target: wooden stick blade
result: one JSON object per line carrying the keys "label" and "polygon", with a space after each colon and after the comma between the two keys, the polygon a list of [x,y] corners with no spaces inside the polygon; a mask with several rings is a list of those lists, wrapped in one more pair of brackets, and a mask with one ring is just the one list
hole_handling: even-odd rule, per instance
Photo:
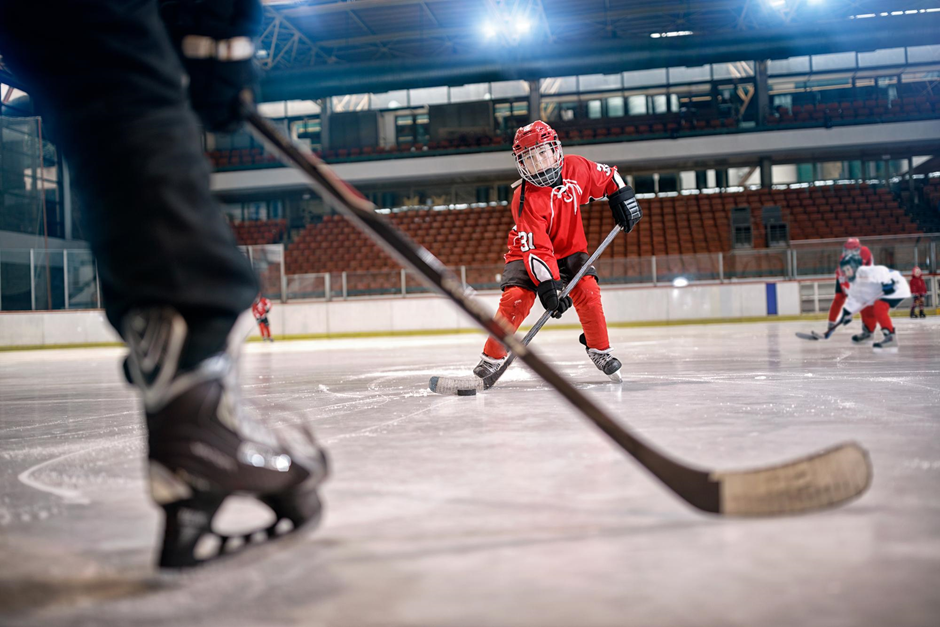
{"label": "wooden stick blade", "polygon": [[845,443],[812,456],[773,467],[746,471],[715,472],[709,477],[720,484],[721,514],[733,516],[765,516],[800,513],[837,506],[860,496],[871,485],[872,469],[867,451],[856,443]]}

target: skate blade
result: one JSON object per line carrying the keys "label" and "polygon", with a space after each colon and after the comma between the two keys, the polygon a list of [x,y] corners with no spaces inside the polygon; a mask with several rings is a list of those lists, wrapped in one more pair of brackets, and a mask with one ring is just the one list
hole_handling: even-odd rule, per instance
{"label": "skate blade", "polygon": [[613,383],[618,383],[618,384],[623,382],[623,379],[619,370],[609,375],[608,376]]}
{"label": "skate blade", "polygon": [[[305,534],[299,533],[315,529],[322,518],[322,502],[317,494],[313,494],[307,510],[284,511],[281,507],[263,498],[258,498],[275,516],[274,523],[242,533],[232,534],[219,533],[213,529],[213,522],[223,502],[227,499],[238,495],[219,496],[202,493],[187,501],[163,505],[166,517],[163,542],[158,561],[158,567],[162,570],[188,570],[203,567],[223,560],[229,562],[245,553],[259,554],[261,549],[276,545],[279,549],[293,543],[287,541]],[[200,499],[209,505],[205,511],[199,511]]]}
{"label": "skate blade", "polygon": [[881,354],[885,353],[896,354],[898,351],[899,346],[887,347],[889,348],[877,347],[873,346],[872,348],[874,353]]}

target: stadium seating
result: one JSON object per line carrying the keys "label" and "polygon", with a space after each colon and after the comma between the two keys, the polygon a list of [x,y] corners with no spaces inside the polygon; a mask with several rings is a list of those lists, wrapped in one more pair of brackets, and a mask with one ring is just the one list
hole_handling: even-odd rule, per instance
{"label": "stadium seating", "polygon": [[286,220],[258,220],[238,222],[231,225],[239,245],[257,245],[278,243],[283,241],[284,234],[286,229]]}
{"label": "stadium seating", "polygon": [[912,95],[891,101],[885,100],[859,100],[836,102],[823,102],[803,104],[794,104],[792,108],[778,107],[775,113],[768,115],[766,122],[771,125],[799,124],[804,125],[823,125],[828,122],[841,121],[859,121],[880,122],[905,117],[940,116],[940,96]]}
{"label": "stadium seating", "polygon": [[[759,210],[766,205],[779,205],[790,226],[790,240],[916,233],[920,231],[887,189],[858,184],[779,190],[767,190],[650,198],[641,200],[646,216],[629,236],[615,239],[601,259],[614,259],[726,252],[731,250],[729,216],[731,208],[746,205],[752,209],[754,248],[766,248]],[[450,266],[482,266],[500,264],[507,245],[507,235],[513,224],[507,207],[486,207],[449,211],[419,209],[402,211],[388,215],[394,223]],[[399,266],[339,216],[326,216],[323,222],[308,226],[288,248],[286,264],[288,274],[323,272],[396,270]],[[614,226],[606,202],[597,202],[583,208],[583,221],[589,246],[595,248]]]}

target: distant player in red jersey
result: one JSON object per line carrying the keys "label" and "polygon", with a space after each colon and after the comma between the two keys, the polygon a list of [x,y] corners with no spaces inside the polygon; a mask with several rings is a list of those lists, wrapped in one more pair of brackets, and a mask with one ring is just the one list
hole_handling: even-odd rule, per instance
{"label": "distant player in red jersey", "polygon": [[[841,266],[836,269],[836,280],[835,295],[830,307],[828,324],[829,330],[838,325],[847,296],[847,292],[849,288],[849,280],[842,274]],[[861,310],[862,326],[862,331],[852,337],[853,342],[860,343],[870,340],[878,324],[873,306],[868,306]],[[849,238],[844,245],[840,259],[850,255],[859,255],[864,266],[873,266],[873,257],[871,251],[866,246],[862,246],[857,238]]]}
{"label": "distant player in red jersey", "polygon": [[252,312],[258,324],[263,341],[274,341],[271,335],[269,323],[267,316],[271,309],[271,305],[270,300],[259,294],[252,306]]}
{"label": "distant player in red jersey", "polygon": [[912,271],[912,277],[909,284],[913,300],[910,312],[910,317],[914,318],[918,317],[914,310],[919,307],[919,318],[926,318],[924,309],[927,290],[926,284],[922,276],[921,268],[915,266]]}
{"label": "distant player in red jersey", "polygon": [[[621,362],[611,355],[606,323],[595,268],[591,268],[566,298],[558,299],[564,284],[578,272],[589,256],[580,211],[581,205],[606,196],[617,225],[629,233],[642,216],[632,188],[623,181],[616,169],[575,155],[565,156],[556,132],[544,122],[537,121],[517,130],[513,145],[513,155],[523,182],[516,188],[510,207],[515,224],[508,237],[509,252],[504,256],[506,263],[501,284],[503,292],[497,315],[517,329],[528,314],[537,295],[543,307],[557,319],[573,304],[584,331],[580,339],[593,363],[614,381],[620,381]],[[482,379],[499,369],[507,354],[502,344],[491,338],[486,342],[480,361],[473,373]]]}

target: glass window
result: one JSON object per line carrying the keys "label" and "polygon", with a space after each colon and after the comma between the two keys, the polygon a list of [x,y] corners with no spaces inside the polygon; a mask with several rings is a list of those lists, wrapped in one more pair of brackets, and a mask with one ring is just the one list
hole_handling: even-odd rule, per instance
{"label": "glass window", "polygon": [[258,112],[263,116],[269,118],[282,118],[286,117],[286,105],[285,101],[278,101],[276,102],[270,102],[258,103],[257,108]]}
{"label": "glass window", "polygon": [[527,100],[522,100],[513,103],[512,108],[512,114],[515,116],[523,116],[527,117],[529,110],[529,104]]}
{"label": "glass window", "polygon": [[354,95],[332,96],[332,112],[341,112],[360,111],[368,109],[369,98],[369,94],[358,94]]}
{"label": "glass window", "polygon": [[591,100],[587,102],[587,117],[590,119],[598,119],[602,117],[602,104],[601,100]]}
{"label": "glass window", "polygon": [[450,88],[450,103],[481,101],[491,99],[490,83],[477,83]]}
{"label": "glass window", "polygon": [[634,87],[664,85],[667,84],[666,68],[630,71],[622,73],[623,87]]}
{"label": "glass window", "polygon": [[613,97],[606,98],[607,108],[607,117],[621,117],[625,115],[625,99],[621,96],[617,96]]}
{"label": "glass window", "polygon": [[509,98],[523,96],[528,96],[529,92],[529,87],[527,81],[518,80],[510,81],[495,82],[491,84],[492,94],[492,98]]}
{"label": "glass window", "polygon": [[677,94],[669,94],[670,108],[670,112],[679,112],[680,108],[679,99]]}
{"label": "glass window", "polygon": [[911,63],[920,63],[940,61],[940,45],[928,45],[924,46],[911,47],[907,48],[908,62]]}
{"label": "glass window", "polygon": [[647,97],[642,95],[638,95],[636,96],[629,96],[627,100],[628,104],[628,109],[629,115],[645,115],[648,113],[647,104]]}
{"label": "glass window", "polygon": [[666,94],[659,94],[652,96],[653,108],[653,113],[658,114],[663,114],[668,112],[667,103],[668,103]]}
{"label": "glass window", "polygon": [[858,63],[859,67],[867,67],[893,65],[901,65],[905,64],[905,48],[894,48],[892,49],[883,49],[870,52],[858,52]]}
{"label": "glass window", "polygon": [[594,74],[590,75],[583,75],[578,77],[578,82],[580,91],[597,91],[621,89],[622,82],[622,78],[621,74],[604,75],[605,74]]}
{"label": "glass window", "polygon": [[448,87],[443,86],[441,87],[421,88],[409,90],[410,100],[409,105],[414,106],[438,104],[443,104],[447,102],[448,94]]}
{"label": "glass window", "polygon": [[753,77],[755,73],[754,68],[754,63],[749,61],[740,61],[731,63],[719,63],[712,66],[715,79],[722,79],[729,78],[733,79],[742,78]]}
{"label": "glass window", "polygon": [[669,68],[668,78],[670,84],[694,82],[711,80],[710,65],[704,65],[696,67],[677,67]]}
{"label": "glass window", "polygon": [[818,55],[812,55],[812,72],[816,72],[830,70],[852,68],[856,67],[856,52],[844,52],[842,53],[837,53]]}
{"label": "glass window", "polygon": [[540,93],[548,95],[563,93],[573,93],[577,92],[577,78],[574,76],[562,77],[545,78],[540,80]]}
{"label": "glass window", "polygon": [[768,64],[768,74],[772,75],[803,73],[810,71],[809,56],[799,56],[778,60],[770,60]]}
{"label": "glass window", "polygon": [[318,102],[311,100],[291,100],[286,102],[287,112],[287,117],[296,117],[310,115],[316,115],[320,113],[321,108]]}
{"label": "glass window", "polygon": [[404,107],[408,105],[408,94],[407,90],[397,90],[388,92],[371,95],[371,105],[372,109],[392,109]]}

